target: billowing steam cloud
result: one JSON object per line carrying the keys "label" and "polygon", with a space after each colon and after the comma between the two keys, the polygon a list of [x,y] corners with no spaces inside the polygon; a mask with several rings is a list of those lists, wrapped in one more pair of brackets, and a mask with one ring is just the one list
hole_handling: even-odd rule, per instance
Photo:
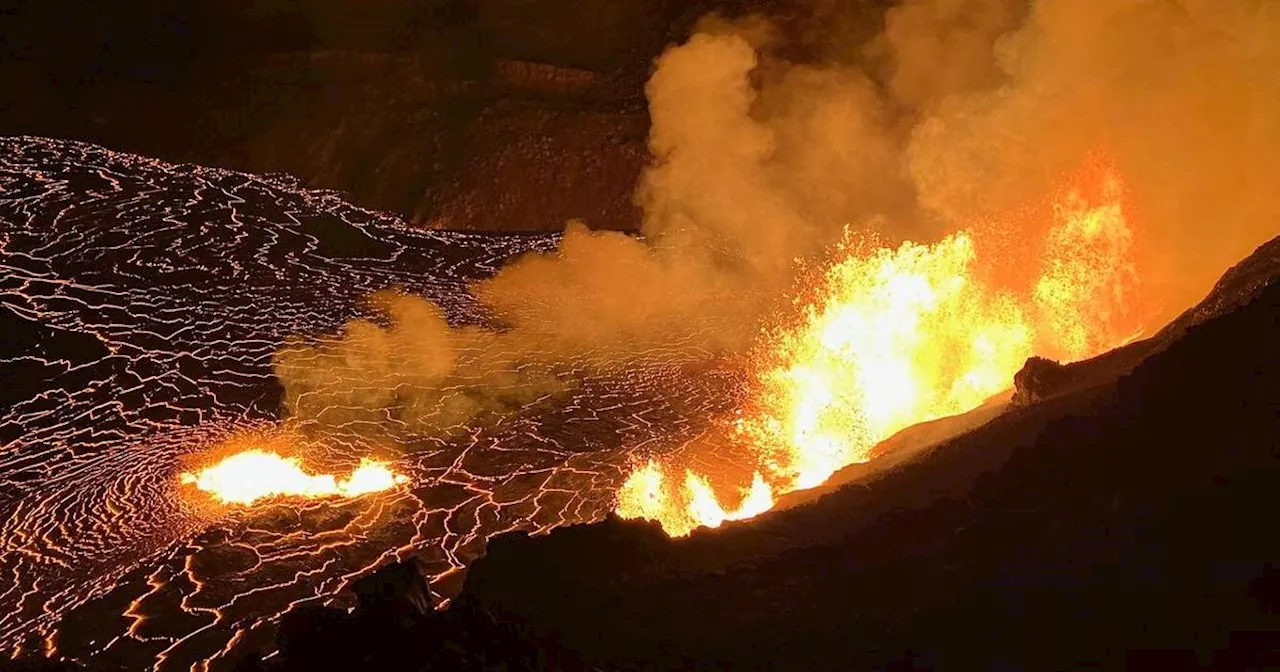
{"label": "billowing steam cloud", "polygon": [[[914,126],[905,157],[923,206],[949,221],[1014,206],[1043,191],[1047,182],[1079,165],[1083,153],[1103,150],[1115,160],[1131,193],[1144,279],[1166,311],[1180,309],[1201,295],[1225,267],[1280,230],[1280,203],[1267,189],[1280,170],[1280,59],[1280,6],[1268,0],[1056,1],[1035,2],[1021,28],[994,41],[992,53],[1002,84],[925,102],[929,109]],[[930,50],[908,47],[901,57],[906,64]]]}
{"label": "billowing steam cloud", "polygon": [[1280,201],[1273,193],[1280,161],[1280,4],[1263,0],[906,0],[883,16],[883,29],[870,39],[804,35],[831,56],[798,62],[786,31],[761,20],[706,20],[692,38],[662,55],[648,84],[653,162],[636,191],[645,215],[642,239],[571,224],[557,253],[524,257],[473,289],[498,328],[449,327],[439,310],[424,299],[387,292],[371,300],[386,322],[354,321],[339,339],[325,344],[293,343],[280,351],[275,365],[293,415],[341,423],[395,418],[415,431],[439,432],[549,396],[566,383],[566,372],[638,365],[646,360],[743,351],[789,293],[805,261],[819,264],[846,227],[874,230],[887,241],[933,239],[962,225],[985,221],[1008,255],[1031,254],[1041,237],[1019,228],[1037,224],[1002,216],[1043,198],[1057,180],[1103,154],[1126,178],[1142,275],[1161,318],[1190,304],[1226,266],[1280,229]]}

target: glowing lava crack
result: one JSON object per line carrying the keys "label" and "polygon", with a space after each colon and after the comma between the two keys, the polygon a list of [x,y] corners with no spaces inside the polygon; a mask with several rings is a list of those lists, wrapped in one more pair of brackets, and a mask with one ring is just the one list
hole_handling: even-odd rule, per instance
{"label": "glowing lava crack", "polygon": [[330,497],[354,497],[390,489],[408,482],[408,477],[394,473],[384,462],[363,458],[359,466],[346,479],[338,479],[332,474],[309,474],[301,467],[300,460],[257,449],[250,449],[228,457],[195,473],[183,473],[180,480],[210,494],[223,503],[248,505],[262,499],[277,496],[291,496],[311,498]]}

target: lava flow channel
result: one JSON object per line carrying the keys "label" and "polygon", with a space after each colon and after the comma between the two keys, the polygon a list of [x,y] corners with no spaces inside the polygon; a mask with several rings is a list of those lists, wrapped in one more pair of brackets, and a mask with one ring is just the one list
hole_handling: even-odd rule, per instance
{"label": "lava flow channel", "polygon": [[1129,342],[1141,333],[1134,308],[1140,288],[1131,252],[1132,235],[1123,206],[1123,189],[1118,174],[1105,163],[1085,169],[1052,200],[1046,216],[1050,223],[1035,277],[1023,279],[1021,288],[999,288],[989,278],[1009,271],[979,257],[979,235],[963,230],[930,245],[907,242],[894,249],[848,237],[803,310],[798,325],[777,330],[759,352],[754,397],[726,429],[734,442],[752,450],[756,470],[747,486],[739,488],[737,506],[722,506],[709,476],[675,463],[649,461],[636,468],[619,491],[617,511],[622,517],[658,520],[669,534],[684,535],[698,527],[754,517],[772,508],[777,495],[818,486],[845,465],[868,461],[876,444],[910,425],[969,411],[1008,387],[1025,360],[1036,352],[1065,361],[1079,360]]}

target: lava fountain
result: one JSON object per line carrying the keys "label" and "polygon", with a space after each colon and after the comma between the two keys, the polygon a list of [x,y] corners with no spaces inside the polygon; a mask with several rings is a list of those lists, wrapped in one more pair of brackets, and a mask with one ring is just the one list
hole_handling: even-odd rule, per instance
{"label": "lava fountain", "polygon": [[[1013,376],[1029,356],[1037,353],[1068,361],[1085,358],[1127,342],[1141,333],[1131,308],[1138,289],[1119,177],[1110,169],[1088,169],[1052,201],[1047,217],[1050,225],[1038,260],[1015,257],[994,261],[980,257],[979,234],[962,230],[930,245],[907,242],[893,249],[847,235],[796,325],[773,332],[759,353],[752,400],[742,414],[725,428],[734,441],[749,448],[756,462],[751,484],[738,489],[739,504],[728,510],[720,503],[707,476],[671,465],[650,461],[637,468],[619,491],[617,511],[622,517],[658,520],[669,534],[683,535],[698,527],[753,517],[771,508],[777,495],[818,486],[846,464],[869,461],[874,445],[910,425],[969,411],[1010,386]],[[1019,267],[1030,267],[1032,276],[1005,288],[990,278],[1027,276]]]}
{"label": "lava fountain", "polygon": [[340,479],[331,474],[311,474],[304,470],[298,458],[281,456],[275,452],[254,448],[236,453],[194,473],[187,472],[180,475],[181,483],[193,485],[223,503],[249,505],[262,499],[279,496],[314,498],[337,497],[353,497],[391,489],[408,481],[408,477],[394,473],[385,462],[363,458],[357,468],[348,476]]}

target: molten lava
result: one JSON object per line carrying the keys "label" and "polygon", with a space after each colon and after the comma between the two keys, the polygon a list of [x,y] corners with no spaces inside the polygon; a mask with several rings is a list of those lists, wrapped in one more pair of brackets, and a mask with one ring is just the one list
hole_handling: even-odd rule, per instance
{"label": "molten lava", "polygon": [[752,402],[727,431],[754,454],[756,472],[750,486],[739,489],[738,506],[725,510],[706,477],[686,468],[680,486],[674,476],[678,468],[651,461],[632,473],[619,492],[617,510],[622,517],[658,520],[669,534],[683,535],[700,526],[716,527],[727,520],[747,519],[771,508],[777,495],[822,484],[836,469],[869,459],[874,445],[910,425],[969,411],[1010,386],[1013,376],[1029,356],[1037,353],[1072,362],[1131,341],[1141,331],[1129,308],[1138,285],[1129,247],[1132,236],[1121,205],[1121,186],[1113,172],[1104,172],[1096,198],[1087,198],[1080,189],[1069,190],[1053,204],[1049,232],[1027,288],[999,288],[987,280],[996,269],[980,260],[974,233],[958,232],[930,245],[907,242],[896,248],[869,249],[848,238],[796,327],[775,332],[761,353]]}
{"label": "molten lava", "polygon": [[1105,172],[1102,177],[1100,204],[1093,208],[1079,192],[1067,193],[1053,208],[1054,227],[1050,230],[1043,254],[1043,269],[1033,288],[1032,297],[1040,323],[1040,329],[1055,341],[1044,345],[1050,354],[1067,361],[1083,359],[1134,339],[1141,334],[1132,303],[1139,284],[1136,270],[1131,259],[1132,234],[1122,208],[1122,188],[1114,172]]}
{"label": "molten lava", "polygon": [[309,474],[301,466],[298,458],[284,457],[276,453],[257,449],[250,449],[232,455],[195,473],[182,473],[181,483],[191,484],[224,503],[249,505],[261,499],[278,496],[289,496],[311,498],[334,497],[354,497],[374,492],[388,490],[406,482],[408,478],[393,472],[385,463],[365,458],[347,478],[339,479],[330,474]]}

